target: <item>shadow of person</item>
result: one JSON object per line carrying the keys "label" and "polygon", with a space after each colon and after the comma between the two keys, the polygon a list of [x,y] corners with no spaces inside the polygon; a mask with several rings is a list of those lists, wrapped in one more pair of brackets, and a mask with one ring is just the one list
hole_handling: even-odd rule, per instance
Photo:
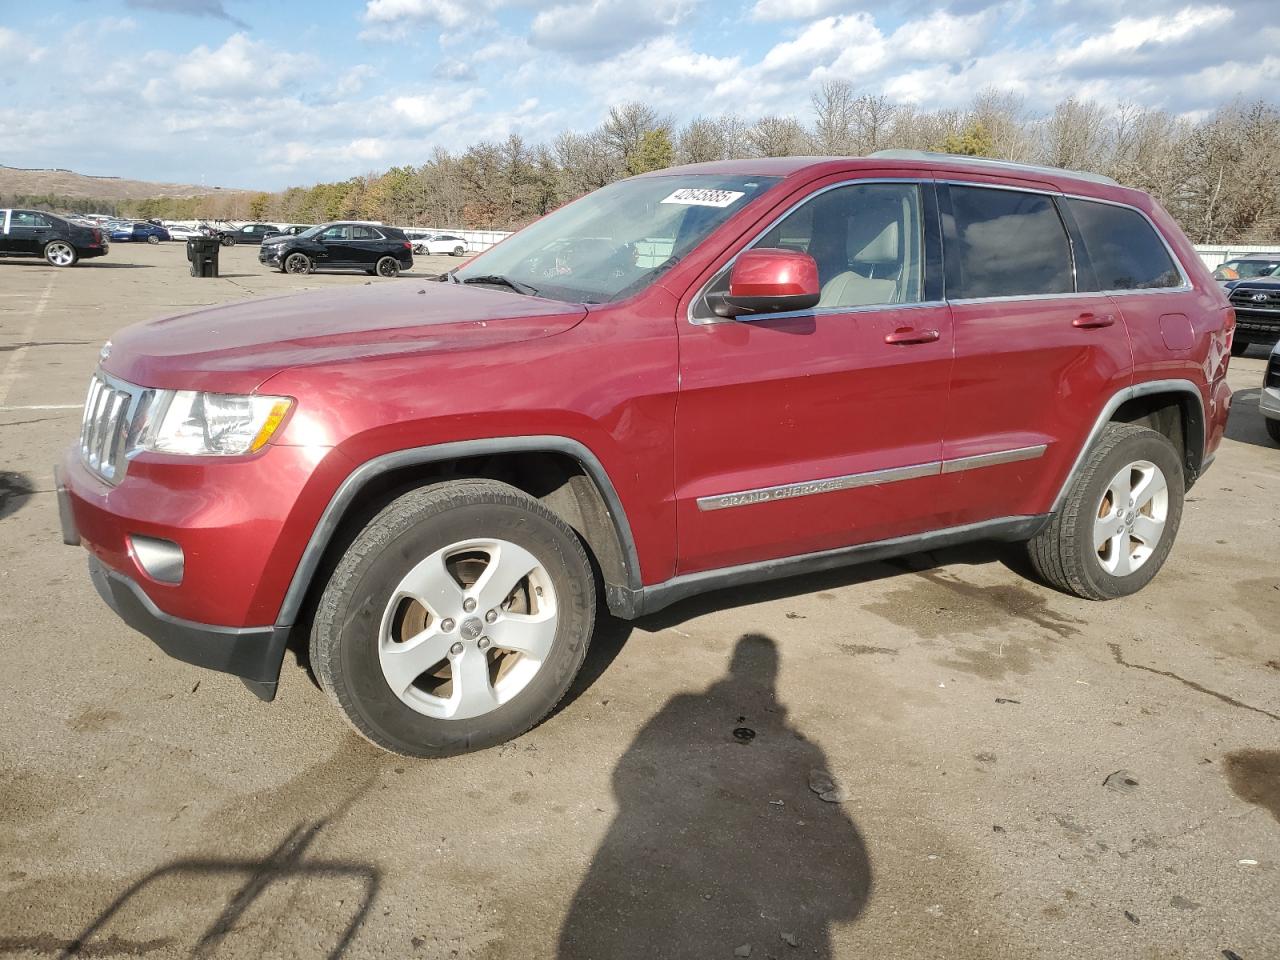
{"label": "shadow of person", "polygon": [[823,801],[808,788],[811,771],[829,769],[822,750],[789,725],[775,688],[779,657],[773,639],[746,634],[737,643],[727,675],[702,693],[676,695],[640,732],[618,764],[612,780],[619,810],[572,902],[560,931],[559,960],[600,960],[732,957],[747,945],[753,958],[782,957],[797,945],[796,956],[831,957],[831,925],[851,922],[861,914],[871,890],[871,869],[864,842],[842,805]]}

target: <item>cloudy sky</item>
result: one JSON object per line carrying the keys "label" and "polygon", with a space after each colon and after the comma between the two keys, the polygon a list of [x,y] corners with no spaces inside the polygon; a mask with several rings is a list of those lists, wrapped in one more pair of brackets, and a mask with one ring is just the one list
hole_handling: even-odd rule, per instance
{"label": "cloudy sky", "polygon": [[807,118],[809,92],[822,80],[842,77],[861,90],[930,108],[963,105],[985,86],[1017,91],[1034,110],[1069,96],[1155,105],[1194,115],[1237,97],[1274,96],[1280,85],[1280,20],[1271,1],[1118,3],[1112,0],[1050,2],[959,0],[947,6],[909,0],[869,5],[826,0],[310,0],[0,0],[0,163],[16,166],[60,166],[87,173],[268,189],[333,179],[425,159],[434,146],[455,148],[515,131],[536,142],[566,128],[586,130],[599,123],[611,102],[644,99],[681,121],[700,114],[790,112]]}

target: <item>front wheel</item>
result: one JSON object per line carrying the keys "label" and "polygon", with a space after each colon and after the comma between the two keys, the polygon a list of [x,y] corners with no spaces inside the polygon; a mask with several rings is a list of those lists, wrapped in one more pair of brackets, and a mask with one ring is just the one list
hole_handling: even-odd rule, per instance
{"label": "front wheel", "polygon": [[394,257],[386,256],[380,259],[376,265],[376,269],[377,275],[386,278],[393,278],[398,277],[401,269],[399,262]]}
{"label": "front wheel", "polygon": [[592,569],[575,531],[542,504],[510,485],[488,480],[462,480],[435,484],[403,495],[379,513],[354,540],[327,583],[313,622],[310,659],[321,684],[356,730],[381,748],[410,756],[441,757],[489,747],[517,737],[545,718],[563,697],[581,667],[594,626],[596,589]]}
{"label": "front wheel", "polygon": [[1238,357],[1247,353],[1250,345],[1248,341],[1233,339],[1231,346],[1231,356]]}
{"label": "front wheel", "polygon": [[284,272],[291,274],[306,274],[311,272],[312,266],[310,258],[305,254],[297,252],[288,254],[284,261]]}
{"label": "front wheel", "polygon": [[78,253],[72,245],[63,240],[53,240],[45,246],[43,254],[48,263],[57,267],[69,267],[75,265],[78,260]]}
{"label": "front wheel", "polygon": [[223,235],[220,239],[221,246],[228,247],[236,245],[236,237],[229,235]]}
{"label": "front wheel", "polygon": [[1133,594],[1150,582],[1166,561],[1180,525],[1185,489],[1182,467],[1176,451],[1169,439],[1156,431],[1130,424],[1111,424],[1089,453],[1079,474],[1071,484],[1063,503],[1028,546],[1031,562],[1040,576],[1051,586],[1086,599],[1105,600]]}

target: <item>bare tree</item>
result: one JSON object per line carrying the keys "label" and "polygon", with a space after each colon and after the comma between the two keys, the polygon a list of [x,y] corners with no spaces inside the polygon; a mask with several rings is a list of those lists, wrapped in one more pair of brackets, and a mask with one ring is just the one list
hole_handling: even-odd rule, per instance
{"label": "bare tree", "polygon": [[793,116],[766,116],[759,119],[747,134],[754,155],[764,157],[777,157],[804,154],[810,148],[809,137],[801,125]]}
{"label": "bare tree", "polygon": [[856,97],[851,84],[842,80],[825,81],[811,96],[810,101],[814,115],[813,144],[818,152],[827,155],[850,155],[858,152],[855,130],[856,115],[855,110]]}

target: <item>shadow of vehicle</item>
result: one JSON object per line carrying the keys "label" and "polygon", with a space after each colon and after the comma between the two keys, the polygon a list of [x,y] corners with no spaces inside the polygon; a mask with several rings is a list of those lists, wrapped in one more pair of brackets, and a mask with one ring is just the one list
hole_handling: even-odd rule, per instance
{"label": "shadow of vehicle", "polygon": [[1225,438],[1240,442],[1275,449],[1277,445],[1270,437],[1267,432],[1264,418],[1259,408],[1261,387],[1237,391],[1233,394],[1229,418],[1225,430]]}
{"label": "shadow of vehicle", "polygon": [[97,258],[80,260],[72,267],[54,267],[40,257],[22,257],[8,258],[0,257],[0,265],[11,266],[21,266],[47,269],[53,271],[58,271],[70,269],[113,269],[154,268],[156,264],[132,263],[106,260]]}
{"label": "shadow of vehicle", "polygon": [[795,946],[798,956],[830,958],[832,925],[852,922],[864,911],[872,886],[871,866],[863,840],[841,803],[824,801],[809,787],[814,772],[828,770],[824,751],[787,722],[787,710],[776,698],[778,655],[773,639],[753,634],[739,638],[727,675],[703,692],[674,696],[644,727],[618,763],[612,779],[619,810],[576,893],[560,930],[559,960],[729,956],[748,945],[754,957],[779,956]]}
{"label": "shadow of vehicle", "polygon": [[870,562],[839,567],[825,571],[721,589],[685,599],[669,607],[643,617],[635,623],[646,630],[655,631],[675,626],[709,613],[736,607],[822,592],[902,575],[907,572],[918,573],[953,564],[980,565],[999,563],[1024,578],[1039,584],[1024,553],[1016,544],[981,541]]}
{"label": "shadow of vehicle", "polygon": [[8,471],[0,471],[0,520],[15,513],[24,507],[36,490],[26,475]]}
{"label": "shadow of vehicle", "polygon": [[[103,910],[74,938],[65,944],[59,956],[63,958],[104,955],[95,940],[108,924],[127,905],[155,885],[167,880],[181,881],[210,876],[233,878],[240,880],[215,920],[202,932],[191,951],[191,957],[206,957],[214,954],[247,911],[274,884],[298,878],[309,880],[334,878],[353,881],[360,889],[355,907],[333,946],[324,955],[332,959],[343,956],[371,909],[380,887],[381,872],[372,865],[335,860],[304,859],[306,851],[330,820],[324,819],[309,825],[298,824],[266,857],[258,859],[183,859],[174,861],[152,871],[130,886]],[[162,945],[172,944],[172,939],[156,942]],[[106,937],[104,943],[115,942],[117,938]]]}

